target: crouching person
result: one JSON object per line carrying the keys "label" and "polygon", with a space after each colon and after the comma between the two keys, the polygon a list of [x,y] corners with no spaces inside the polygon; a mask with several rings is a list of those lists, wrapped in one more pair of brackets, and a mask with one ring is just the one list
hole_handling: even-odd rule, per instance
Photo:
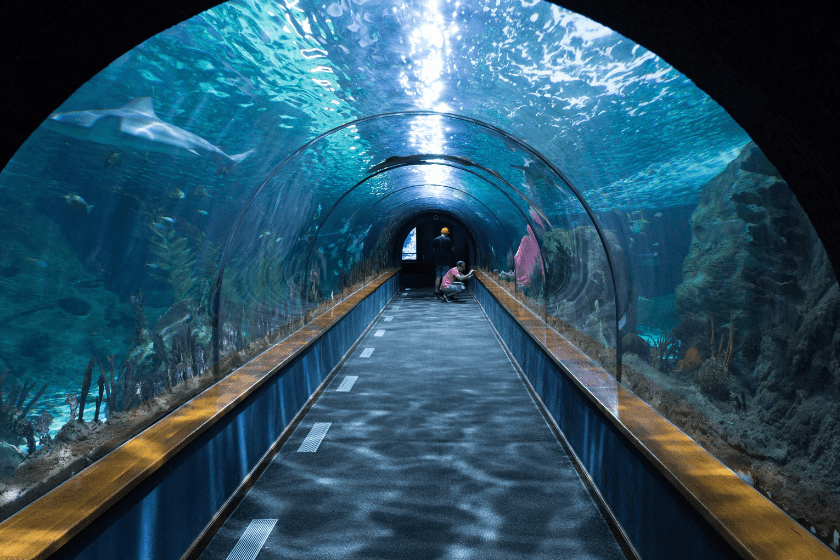
{"label": "crouching person", "polygon": [[447,271],[441,282],[441,291],[443,295],[443,301],[451,303],[453,295],[466,289],[463,283],[474,276],[474,271],[470,271],[468,274],[464,274],[466,267],[464,261],[458,261],[457,265]]}

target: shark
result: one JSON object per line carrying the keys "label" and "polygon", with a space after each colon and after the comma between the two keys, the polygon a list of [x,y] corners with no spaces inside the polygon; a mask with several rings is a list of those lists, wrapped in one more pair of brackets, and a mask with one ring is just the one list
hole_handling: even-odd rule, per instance
{"label": "shark", "polygon": [[73,111],[53,114],[43,123],[45,127],[65,135],[75,138],[113,146],[123,151],[148,152],[155,152],[179,156],[190,154],[213,158],[217,163],[237,164],[253,152],[253,149],[237,155],[228,155],[223,150],[201,137],[186,130],[160,120],[155,113],[151,96],[134,99],[119,109]]}

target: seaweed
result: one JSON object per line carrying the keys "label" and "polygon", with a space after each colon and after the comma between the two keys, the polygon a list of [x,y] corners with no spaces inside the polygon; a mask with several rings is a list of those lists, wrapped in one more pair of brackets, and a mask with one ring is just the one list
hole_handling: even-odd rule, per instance
{"label": "seaweed", "polygon": [[135,346],[139,346],[148,343],[148,320],[145,311],[145,305],[146,297],[142,290],[138,290],[129,296],[129,301],[135,317],[134,330],[134,340]]}
{"label": "seaweed", "polygon": [[188,239],[177,235],[173,229],[160,229],[158,224],[152,223],[149,227],[152,233],[148,238],[151,245],[151,250],[157,258],[153,270],[160,271],[151,273],[153,277],[168,285],[176,300],[184,299],[191,291],[195,283],[195,267],[196,259],[188,245]]}
{"label": "seaweed", "polygon": [[53,442],[49,432],[51,423],[53,419],[52,415],[45,411],[44,411],[38,419],[35,429],[38,436],[40,444],[43,446],[48,446]]}
{"label": "seaweed", "polygon": [[652,358],[652,365],[660,371],[665,372],[670,371],[673,365],[677,361],[680,345],[678,338],[674,336],[661,336],[654,339]]}
{"label": "seaweed", "polygon": [[74,420],[76,417],[76,412],[78,405],[77,396],[73,393],[67,393],[65,403],[69,405],[70,409],[69,422]]}
{"label": "seaweed", "polygon": [[[100,408],[103,400],[103,395],[105,383],[105,378],[104,373],[101,373],[100,377],[98,378],[97,383],[99,391],[99,394],[96,400],[96,404],[95,413],[93,421],[98,423],[99,419]],[[101,371],[101,364],[100,369]]]}
{"label": "seaweed", "polygon": [[83,380],[80,396],[78,419],[80,423],[84,423],[83,415],[87,397],[89,393],[92,377],[92,372],[93,366],[96,361],[96,358],[92,358],[89,362]]}
{"label": "seaweed", "polygon": [[34,451],[34,432],[30,435],[31,423],[25,418],[46,390],[48,384],[45,384],[25,407],[24,404],[29,393],[35,385],[34,381],[30,383],[24,382],[23,386],[19,385],[12,386],[8,393],[4,395],[3,390],[3,385],[9,372],[7,369],[0,377],[0,440],[4,440],[14,444],[23,436],[30,445],[30,452]]}

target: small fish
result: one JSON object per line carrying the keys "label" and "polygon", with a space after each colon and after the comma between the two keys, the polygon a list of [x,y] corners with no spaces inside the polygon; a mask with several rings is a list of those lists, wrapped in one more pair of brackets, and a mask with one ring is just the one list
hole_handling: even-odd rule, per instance
{"label": "small fish", "polygon": [[205,187],[201,185],[199,185],[194,189],[193,194],[199,196],[209,196],[209,195]]}
{"label": "small fish", "polygon": [[657,242],[652,244],[653,247],[659,247],[661,243]]}
{"label": "small fish", "polygon": [[146,267],[147,266],[154,269],[158,269],[159,267],[160,266],[156,263],[146,263]]}
{"label": "small fish", "polygon": [[168,195],[170,198],[177,199],[182,199],[185,197],[185,193],[179,189],[175,188],[169,190]]}
{"label": "small fish", "polygon": [[174,219],[170,217],[161,217],[162,220],[167,222],[170,223],[175,223],[175,219]]}
{"label": "small fish", "polygon": [[657,212],[655,215],[656,218],[660,218],[663,217],[663,213],[661,212]]}
{"label": "small fish", "polygon": [[642,217],[638,218],[640,219],[632,220],[628,215],[628,219],[630,222],[630,231],[635,234],[641,233],[649,222]]}
{"label": "small fish", "polygon": [[261,238],[272,235],[271,234],[271,231],[268,231],[268,230],[262,233],[262,234],[257,237],[260,238]]}
{"label": "small fish", "polygon": [[196,211],[201,215],[206,216],[210,214],[205,210],[200,210],[200,209]]}
{"label": "small fish", "polygon": [[124,163],[124,154],[121,152],[114,152],[106,155],[104,162],[105,167],[115,165],[120,166]]}
{"label": "small fish", "polygon": [[76,209],[85,209],[89,215],[95,205],[91,204],[90,205],[81,197],[75,194],[68,194],[63,196],[69,206]]}
{"label": "small fish", "polygon": [[163,224],[155,223],[157,222],[153,223],[154,227],[158,228],[159,229],[165,229],[165,227]]}
{"label": "small fish", "polygon": [[281,241],[282,239],[282,237],[279,237],[275,239],[275,243],[277,243]]}
{"label": "small fish", "polygon": [[43,260],[26,257],[26,260],[28,260],[34,263],[39,266],[43,267],[47,267],[50,265],[45,261]]}

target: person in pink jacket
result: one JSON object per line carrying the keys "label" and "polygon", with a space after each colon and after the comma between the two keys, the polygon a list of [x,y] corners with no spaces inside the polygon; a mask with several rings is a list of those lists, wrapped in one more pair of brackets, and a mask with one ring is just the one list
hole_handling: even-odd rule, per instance
{"label": "person in pink jacket", "polygon": [[452,302],[452,295],[465,289],[464,283],[474,276],[475,271],[471,270],[469,273],[465,274],[466,266],[464,261],[458,261],[456,266],[448,270],[441,281],[441,292],[443,295],[443,301],[448,302]]}

